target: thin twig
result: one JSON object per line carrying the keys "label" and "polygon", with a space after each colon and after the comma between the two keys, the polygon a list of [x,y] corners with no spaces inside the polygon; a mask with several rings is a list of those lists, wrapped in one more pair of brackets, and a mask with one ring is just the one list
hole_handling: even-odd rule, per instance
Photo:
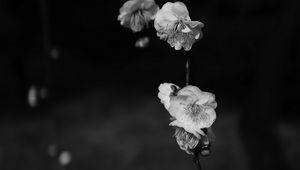
{"label": "thin twig", "polygon": [[186,86],[189,85],[190,81],[190,55],[187,56],[186,67]]}
{"label": "thin twig", "polygon": [[194,152],[194,163],[196,164],[197,170],[202,170],[199,157],[199,153],[198,152]]}
{"label": "thin twig", "polygon": [[[186,86],[188,86],[190,82],[190,71],[191,57],[191,53],[188,53],[187,57],[186,66]],[[198,170],[202,170],[199,157],[199,151],[200,150],[196,149],[194,151],[194,156],[193,160],[196,165],[197,169]]]}

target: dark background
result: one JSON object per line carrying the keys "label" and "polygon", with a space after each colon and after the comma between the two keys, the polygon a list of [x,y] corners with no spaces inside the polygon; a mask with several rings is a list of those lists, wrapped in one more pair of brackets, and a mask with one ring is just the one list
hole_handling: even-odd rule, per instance
{"label": "dark background", "polygon": [[[230,169],[235,170],[268,169],[300,169],[300,126],[298,121],[299,75],[299,55],[300,49],[299,28],[299,2],[295,0],[219,0],[183,1],[187,6],[192,19],[205,23],[203,39],[193,45],[191,52],[176,51],[165,42],[159,40],[153,27],[136,34],[130,30],[122,27],[117,19],[119,9],[125,1],[91,0],[79,1],[63,0],[0,0],[0,92],[1,96],[0,114],[0,169],[9,170],[22,169],[63,169],[57,160],[61,152],[68,151],[72,159],[65,169],[192,169],[196,169],[192,162],[192,157],[180,150],[172,137],[173,129],[168,127],[169,116],[157,97],[159,83],[167,82],[174,83],[182,87],[185,82],[185,63],[187,55],[191,56],[191,84],[196,85],[202,90],[214,93],[218,102],[217,119],[213,126],[217,141],[212,145],[212,156],[201,159],[203,169]],[[38,105],[33,108],[28,105],[27,96],[31,85],[49,90],[45,100],[38,100]],[[148,48],[138,48],[134,46],[136,39],[149,35],[150,43]],[[53,49],[58,50],[58,59],[51,58]],[[56,150],[53,155],[49,151],[52,145]],[[166,2],[156,0],[160,7]]]}

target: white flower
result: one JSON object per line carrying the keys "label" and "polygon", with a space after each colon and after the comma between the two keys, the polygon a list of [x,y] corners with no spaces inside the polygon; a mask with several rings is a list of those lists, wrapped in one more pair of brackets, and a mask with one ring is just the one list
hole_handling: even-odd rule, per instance
{"label": "white flower", "polygon": [[159,6],[153,1],[155,0],[130,0],[126,2],[125,2],[123,6],[120,9],[120,13],[118,17],[118,20],[120,20],[120,24],[125,27],[130,28],[131,28],[133,32],[137,32],[141,31],[144,27],[146,25],[148,26],[149,21],[154,19],[156,13],[159,9]]}
{"label": "white flower", "polygon": [[187,153],[191,153],[190,150],[196,147],[198,143],[202,136],[208,136],[204,131],[204,129],[210,128],[216,118],[216,114],[215,109],[218,106],[215,100],[215,96],[211,93],[201,91],[198,87],[189,85],[181,89],[177,86],[171,83],[164,83],[159,86],[159,91],[158,96],[171,116],[172,122],[168,125],[176,127],[175,137],[181,149],[185,150]]}
{"label": "white flower", "polygon": [[168,1],[157,13],[155,18],[154,25],[157,31],[157,35],[161,38],[159,39],[167,40],[168,43],[177,50],[179,50],[183,47],[187,52],[191,49],[193,44],[202,37],[202,33],[201,28],[205,25],[198,21],[191,21],[187,7],[181,2],[176,2],[172,3]]}

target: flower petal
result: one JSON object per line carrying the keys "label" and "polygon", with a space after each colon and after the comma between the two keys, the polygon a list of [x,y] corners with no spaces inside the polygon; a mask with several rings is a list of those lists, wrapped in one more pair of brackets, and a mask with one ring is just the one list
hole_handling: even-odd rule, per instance
{"label": "flower petal", "polygon": [[216,119],[216,113],[214,109],[210,108],[209,108],[205,110],[205,112],[208,116],[209,114],[209,119],[208,119],[204,122],[205,126],[205,128],[207,128],[211,127],[211,126],[214,122]]}
{"label": "flower petal", "polygon": [[188,19],[189,17],[189,13],[185,4],[181,2],[178,1],[178,2],[173,3],[170,8],[171,8],[171,10],[176,17],[180,19]]}
{"label": "flower petal", "polygon": [[146,23],[147,22],[142,14],[138,13],[131,16],[130,24],[130,28],[131,28],[133,32],[137,32],[141,31],[144,27],[144,26]]}
{"label": "flower petal", "polygon": [[182,46],[182,44],[181,43],[177,41],[174,45],[175,50],[181,50]]}
{"label": "flower petal", "polygon": [[194,149],[197,145],[199,142],[199,138],[198,138],[192,134],[185,131],[183,128],[175,127],[175,133],[174,135],[178,144],[181,149],[185,151],[189,154],[193,154],[192,149]]}
{"label": "flower petal", "polygon": [[151,15],[151,20],[154,20],[158,11],[159,11],[159,6],[157,5],[153,5],[152,7],[147,10],[147,13],[148,11]]}
{"label": "flower petal", "polygon": [[199,27],[201,28],[205,26],[204,25],[202,22],[196,21],[185,21],[185,24],[190,25],[188,26],[192,28]]}
{"label": "flower petal", "polygon": [[191,98],[188,98],[188,96],[171,96],[169,101],[169,105],[168,110],[171,116],[173,116],[177,120],[181,119],[180,118],[186,110],[185,110],[187,103],[190,103],[191,102]]}
{"label": "flower petal", "polygon": [[121,14],[124,13],[130,13],[136,9],[132,7],[136,7],[135,3],[136,5],[136,0],[130,0],[126,2],[125,2],[122,7],[121,7],[119,11]]}
{"label": "flower petal", "polygon": [[[186,131],[194,135],[199,138],[200,138],[200,134],[199,136],[200,132],[199,134],[195,129],[194,126],[186,121],[183,121],[184,119],[179,120],[181,119],[177,120],[176,120],[170,123],[169,126],[179,127],[184,129]],[[198,130],[201,131],[201,129]],[[204,132],[203,133],[204,135]]]}
{"label": "flower petal", "polygon": [[207,92],[202,92],[198,94],[198,101],[195,103],[199,105],[204,105],[212,107],[214,110],[217,106],[217,105],[215,101],[215,95],[211,93]]}
{"label": "flower petal", "polygon": [[[163,83],[162,85],[161,83],[158,89],[159,89],[158,97],[160,98],[161,102],[162,103],[163,103],[166,109],[169,109],[170,105],[170,97],[174,91],[174,90],[179,89],[180,89],[179,87],[174,84],[170,83]],[[174,89],[175,88],[177,89]]]}
{"label": "flower petal", "polygon": [[181,89],[178,93],[178,95],[183,95],[192,97],[193,101],[191,102],[195,102],[201,94],[202,92],[198,87],[189,85]]}
{"label": "flower petal", "polygon": [[174,25],[177,20],[176,16],[171,13],[173,12],[166,10],[159,10],[156,14],[156,16],[154,22],[154,26],[158,32],[159,31],[162,29],[169,29]]}
{"label": "flower petal", "polygon": [[155,5],[156,5],[155,1],[153,0],[142,0],[142,4],[141,5],[142,9],[147,9],[151,8]]}
{"label": "flower petal", "polygon": [[194,41],[193,43],[198,40],[202,38],[203,36],[202,29],[204,25],[204,24],[198,21],[187,21],[183,23],[187,24],[185,25],[191,29],[191,34],[193,35]]}
{"label": "flower petal", "polygon": [[166,2],[161,9],[157,12],[155,20],[155,27],[157,30],[161,28],[159,27],[165,27],[163,28],[170,27],[174,24],[174,23],[180,19],[190,20],[188,11],[185,5],[181,2],[174,2],[176,3]]}

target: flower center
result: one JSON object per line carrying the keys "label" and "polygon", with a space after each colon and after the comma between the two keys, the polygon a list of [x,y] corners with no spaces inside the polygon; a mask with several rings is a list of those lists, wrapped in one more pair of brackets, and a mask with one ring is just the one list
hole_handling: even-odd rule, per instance
{"label": "flower center", "polygon": [[205,112],[205,109],[201,106],[196,104],[192,104],[187,106],[188,114],[190,114],[192,120],[196,122],[202,121],[206,121],[210,118],[209,117]]}
{"label": "flower center", "polygon": [[142,11],[143,10],[139,9],[135,11],[134,10],[133,15],[142,15]]}
{"label": "flower center", "polygon": [[176,21],[174,28],[176,33],[177,32],[182,32],[180,31],[186,28],[186,26],[181,18],[177,23]]}
{"label": "flower center", "polygon": [[203,112],[204,109],[200,106],[196,104],[192,104],[188,106],[188,109],[192,115],[197,115]]}

